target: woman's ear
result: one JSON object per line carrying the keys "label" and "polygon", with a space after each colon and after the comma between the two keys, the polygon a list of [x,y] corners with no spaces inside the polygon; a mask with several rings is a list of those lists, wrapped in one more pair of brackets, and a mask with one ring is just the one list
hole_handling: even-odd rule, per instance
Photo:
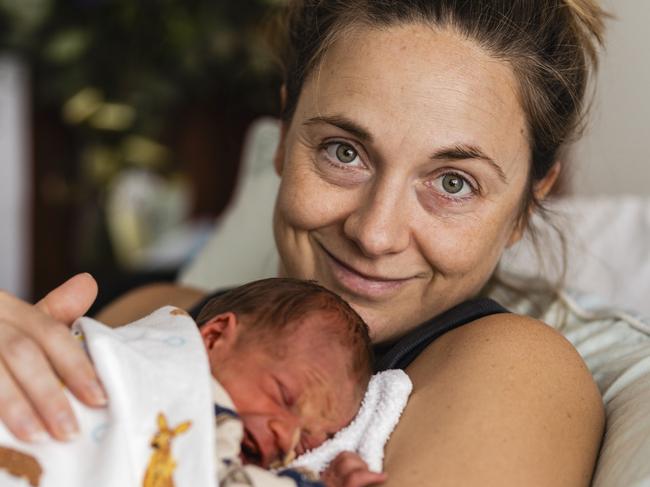
{"label": "woman's ear", "polygon": [[[285,147],[286,147],[285,143],[288,126],[288,122],[283,120],[281,123],[280,135],[278,145],[275,152],[274,161],[274,166],[277,174],[281,177],[286,153]],[[282,85],[280,91],[281,111],[283,112],[286,105],[286,101],[287,95],[286,86]]]}
{"label": "woman's ear", "polygon": [[240,333],[238,320],[236,315],[231,312],[227,312],[215,316],[206,322],[200,327],[200,331],[206,350],[210,356],[216,355],[221,356],[228,354],[235,344]]}
{"label": "woman's ear", "polygon": [[537,201],[541,201],[545,199],[555,185],[558,179],[561,172],[562,167],[560,161],[554,163],[544,178],[543,178],[534,185],[534,191],[535,197]]}
{"label": "woman's ear", "polygon": [[280,136],[277,148],[276,149],[274,159],[274,165],[277,175],[281,176],[282,174],[286,152],[285,148],[285,144],[287,129],[287,123],[282,120],[281,125]]}
{"label": "woman's ear", "polygon": [[[535,184],[533,190],[536,201],[543,201],[551,191],[556,183],[561,172],[562,165],[557,161],[549,170],[545,177],[536,183]],[[527,224],[532,215],[534,207],[533,207],[532,203],[525,211],[518,220],[514,228],[506,246],[508,248],[518,242],[523,236]]]}
{"label": "woman's ear", "polygon": [[515,244],[520,241],[523,236],[530,213],[527,211],[525,215],[522,215],[518,218],[515,226],[506,245],[506,248],[510,248]]}

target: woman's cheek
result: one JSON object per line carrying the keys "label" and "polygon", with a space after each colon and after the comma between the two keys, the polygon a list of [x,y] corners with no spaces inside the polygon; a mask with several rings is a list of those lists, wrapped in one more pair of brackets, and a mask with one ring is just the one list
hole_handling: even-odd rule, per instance
{"label": "woman's cheek", "polygon": [[447,277],[460,276],[475,273],[482,269],[486,272],[491,272],[498,260],[505,242],[499,227],[503,225],[503,221],[490,224],[480,219],[464,215],[442,219],[435,219],[429,226],[427,232],[420,232],[418,239],[425,257],[436,271]]}
{"label": "woman's cheek", "polygon": [[350,196],[347,191],[333,186],[324,180],[315,172],[305,168],[290,168],[283,174],[278,196],[277,210],[284,223],[295,231],[307,231],[325,227],[334,224],[344,218],[346,209],[349,205]]}

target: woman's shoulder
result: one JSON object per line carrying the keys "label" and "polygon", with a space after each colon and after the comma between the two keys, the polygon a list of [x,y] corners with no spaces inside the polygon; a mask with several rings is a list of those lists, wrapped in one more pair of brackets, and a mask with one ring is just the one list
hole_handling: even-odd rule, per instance
{"label": "woman's shoulder", "polygon": [[545,356],[548,351],[552,350],[572,357],[582,364],[582,360],[572,344],[558,331],[544,322],[530,316],[513,313],[502,313],[484,316],[465,325],[452,330],[438,340],[440,346],[447,346],[458,345],[460,341],[467,347],[474,347],[476,352],[483,352],[487,353],[510,350],[514,354],[526,351]]}
{"label": "woman's shoulder", "polygon": [[604,416],[601,397],[589,372],[573,346],[559,333],[547,325],[529,317],[509,313],[486,316],[450,331],[430,344],[406,370],[414,383],[414,391],[404,416],[388,446],[386,459],[388,472],[394,471],[401,480],[417,485],[429,478],[444,478],[460,480],[466,484],[531,485],[566,485],[588,485],[603,428]]}
{"label": "woman's shoulder", "polygon": [[[582,384],[584,388],[590,389],[600,398],[594,381],[584,362],[572,344],[560,333],[550,326],[536,319],[527,316],[510,313],[502,313],[485,316],[450,331],[431,344],[413,363],[408,372],[424,382],[431,376],[429,366],[433,364],[439,365],[448,362],[464,366],[469,370],[473,367],[487,367],[492,370],[508,371],[508,375],[495,374],[493,379],[500,382],[517,379],[534,379],[540,382],[551,381],[555,384],[567,383],[573,381]],[[482,373],[482,381],[486,380],[493,375]]]}

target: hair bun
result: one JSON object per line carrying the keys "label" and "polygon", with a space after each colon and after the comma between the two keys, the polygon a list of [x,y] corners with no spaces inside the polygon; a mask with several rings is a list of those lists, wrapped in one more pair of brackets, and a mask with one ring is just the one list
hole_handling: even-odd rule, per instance
{"label": "hair bun", "polygon": [[603,45],[605,26],[605,19],[612,17],[599,4],[598,0],[562,0],[573,17],[576,28],[577,34],[585,51],[593,65],[597,67],[598,61],[598,48]]}

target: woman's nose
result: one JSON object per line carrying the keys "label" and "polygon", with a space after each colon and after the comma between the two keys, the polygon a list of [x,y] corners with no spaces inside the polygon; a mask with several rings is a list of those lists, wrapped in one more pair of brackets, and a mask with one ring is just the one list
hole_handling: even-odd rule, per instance
{"label": "woman's nose", "polygon": [[407,196],[403,191],[393,185],[380,185],[369,189],[358,202],[358,206],[349,214],[344,223],[343,232],[350,240],[354,241],[363,254],[368,257],[378,257],[383,255],[399,253],[408,247],[411,239],[409,222],[410,216],[408,211]]}

